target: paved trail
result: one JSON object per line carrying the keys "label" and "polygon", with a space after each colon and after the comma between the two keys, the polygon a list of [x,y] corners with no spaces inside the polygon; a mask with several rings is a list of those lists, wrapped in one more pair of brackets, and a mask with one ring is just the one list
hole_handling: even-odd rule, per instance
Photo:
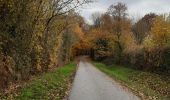
{"label": "paved trail", "polygon": [[127,90],[123,89],[122,86],[121,86],[113,80],[97,69],[91,64],[87,62],[80,61],[78,71],[77,71],[75,79],[73,85],[70,95],[69,100],[140,100],[139,98]]}

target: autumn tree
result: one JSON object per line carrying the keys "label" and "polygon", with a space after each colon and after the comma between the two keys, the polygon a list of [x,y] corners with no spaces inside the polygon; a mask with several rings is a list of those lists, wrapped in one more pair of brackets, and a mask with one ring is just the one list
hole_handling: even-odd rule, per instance
{"label": "autumn tree", "polygon": [[141,19],[136,23],[133,25],[132,29],[135,39],[139,45],[140,44],[141,44],[145,38],[146,37],[149,35],[149,31],[150,31],[153,24],[153,22],[155,18],[157,15],[153,13],[149,13],[151,14],[147,14]]}
{"label": "autumn tree", "polygon": [[156,17],[155,21],[154,19],[153,27],[151,29],[150,34],[146,39],[145,43],[146,43],[150,46],[148,47],[155,46],[161,47],[169,44],[170,38],[170,32],[169,34],[170,30],[169,32],[170,27],[169,29],[170,24],[167,20],[166,22],[166,19],[160,16],[158,17]]}
{"label": "autumn tree", "polygon": [[112,17],[108,14],[106,13],[102,15],[101,18],[101,25],[100,25],[103,31],[107,31],[109,34],[111,32],[113,23],[111,22],[113,22]]}
{"label": "autumn tree", "polygon": [[166,18],[162,16],[157,16],[154,21],[153,26],[151,29],[150,34],[149,36],[145,38],[144,45],[145,51],[146,49],[145,55],[146,53],[147,57],[146,59],[150,67],[151,65],[153,66],[149,69],[158,71],[162,70],[160,71],[168,73],[170,72],[169,64],[170,65],[169,61],[170,61],[169,55],[170,55],[169,51],[170,47],[170,32],[169,30],[170,24],[167,19],[168,18]]}
{"label": "autumn tree", "polygon": [[[81,25],[85,22],[84,21],[81,16],[80,17],[77,13],[73,12],[70,14],[69,15],[67,21],[69,24],[66,28],[66,29],[63,34],[62,37],[63,35],[63,40],[61,50],[62,48],[62,51],[60,55],[62,56],[62,60],[66,62],[68,62],[73,59],[74,55],[72,53],[72,48],[77,42],[81,40],[84,34],[81,27],[83,26]],[[70,20],[71,19],[73,20]]]}
{"label": "autumn tree", "polygon": [[111,16],[113,21],[112,22],[112,30],[109,32],[112,33],[114,35],[115,47],[115,48],[117,52],[118,53],[115,53],[116,58],[118,63],[120,63],[121,55],[121,54],[123,50],[123,45],[121,39],[122,41],[122,37],[125,33],[129,33],[126,31],[129,30],[130,24],[127,18],[127,8],[125,4],[119,2],[115,5],[111,5],[108,10],[109,15]]}

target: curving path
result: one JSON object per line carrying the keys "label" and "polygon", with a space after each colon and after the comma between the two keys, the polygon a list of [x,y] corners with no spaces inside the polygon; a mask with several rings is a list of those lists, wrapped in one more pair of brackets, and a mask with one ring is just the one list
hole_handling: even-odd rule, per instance
{"label": "curving path", "polygon": [[127,90],[122,88],[122,86],[121,86],[113,80],[97,69],[91,64],[85,61],[80,61],[79,65],[75,78],[72,88],[69,98],[69,100],[140,100],[140,98],[136,96]]}

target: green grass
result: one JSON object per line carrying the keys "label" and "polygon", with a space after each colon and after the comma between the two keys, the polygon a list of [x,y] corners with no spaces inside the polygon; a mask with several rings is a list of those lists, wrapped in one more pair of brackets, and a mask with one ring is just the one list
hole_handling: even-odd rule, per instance
{"label": "green grass", "polygon": [[52,72],[50,72],[38,77],[34,80],[26,85],[26,86],[22,88],[18,95],[18,96],[15,97],[15,100],[60,100],[64,98],[68,90],[69,84],[76,69],[76,65],[74,64],[70,64],[63,67],[61,67]]}
{"label": "green grass", "polygon": [[111,77],[117,80],[123,84],[123,85],[127,86],[133,90],[136,93],[144,99],[155,100],[169,100],[170,98],[170,91],[169,93],[170,85],[170,80],[168,76],[160,76],[160,75],[147,72],[138,71],[136,70],[121,66],[114,65],[109,67],[101,63],[94,63],[95,66],[102,71],[107,74]]}

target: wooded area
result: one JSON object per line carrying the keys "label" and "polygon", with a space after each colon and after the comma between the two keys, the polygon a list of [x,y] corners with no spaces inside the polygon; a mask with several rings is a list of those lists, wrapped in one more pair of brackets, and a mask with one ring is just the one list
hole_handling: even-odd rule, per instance
{"label": "wooded area", "polygon": [[53,67],[59,66],[62,63],[66,63],[73,59],[70,51],[72,46],[79,38],[78,31],[79,33],[79,28],[83,19],[82,17],[77,14],[74,10],[80,6],[86,4],[90,2],[90,0],[0,0],[0,28],[1,26],[0,33],[0,85],[1,90],[7,88],[8,84],[20,80],[27,80],[32,75],[44,72]]}
{"label": "wooded area", "polygon": [[84,37],[82,41],[78,43],[79,48],[75,47],[78,51],[90,51],[92,55],[90,56],[96,60],[105,62],[107,64],[119,64],[129,66],[136,69],[154,72],[156,72],[160,74],[164,74],[169,75],[170,71],[170,15],[166,14],[158,15],[154,13],[149,13],[144,16],[135,23],[128,16],[127,9],[129,8],[123,3],[116,3],[118,4],[111,5],[108,9],[108,10],[105,14],[95,13],[92,16],[93,21],[94,25],[90,26],[88,31],[84,31]]}
{"label": "wooded area", "polygon": [[0,85],[1,91],[7,88],[9,84],[21,80],[26,80],[30,78],[30,76],[40,73],[46,72],[52,68],[69,62],[78,56],[85,55],[90,55],[95,60],[102,61],[108,64],[117,64],[129,66],[136,69],[154,72],[165,75],[170,75],[170,15],[166,14],[158,15],[150,12],[134,23],[129,17],[127,12],[128,8],[125,3],[118,3],[110,6],[105,14],[95,13],[92,15],[93,25],[86,24],[83,18],[79,14],[75,12],[75,9],[83,5],[91,2],[91,0],[0,0],[0,69]]}

